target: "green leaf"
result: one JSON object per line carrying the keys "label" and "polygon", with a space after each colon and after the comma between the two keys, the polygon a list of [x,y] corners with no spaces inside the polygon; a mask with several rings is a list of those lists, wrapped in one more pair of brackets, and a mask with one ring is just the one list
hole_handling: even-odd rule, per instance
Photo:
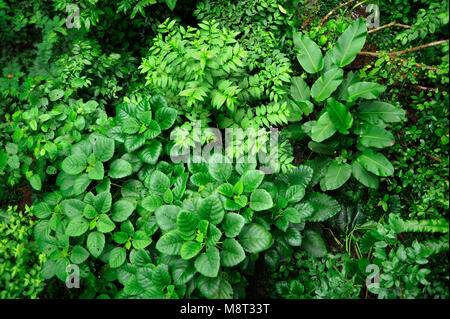
{"label": "green leaf", "polygon": [[238,240],[241,245],[247,252],[252,253],[257,253],[267,249],[271,246],[272,242],[272,235],[262,226],[258,224],[253,223],[244,227],[239,236]]}
{"label": "green leaf", "polygon": [[197,271],[204,276],[214,278],[212,277],[217,277],[219,271],[220,265],[220,255],[218,249],[214,247],[211,247],[205,252],[199,255],[196,259],[194,264]]}
{"label": "green leaf", "polygon": [[251,194],[250,199],[250,208],[255,211],[260,211],[267,210],[273,207],[273,203],[271,195],[265,190],[261,189],[257,189]]}
{"label": "green leaf", "polygon": [[370,149],[365,149],[362,153],[357,159],[360,164],[368,171],[378,176],[390,176],[394,174],[394,169],[391,163],[381,154],[374,151]]}
{"label": "green leaf", "polygon": [[169,107],[163,107],[159,109],[158,110],[155,115],[155,118],[159,125],[161,129],[162,130],[166,130],[170,128],[174,124],[177,117],[177,110],[174,109]]}
{"label": "green leaf", "polygon": [[89,252],[84,248],[81,246],[77,245],[73,247],[72,250],[70,257],[71,262],[75,264],[80,264],[84,262],[89,256]]}
{"label": "green leaf", "polygon": [[366,147],[384,148],[390,146],[394,145],[395,141],[393,134],[381,127],[372,125],[364,126],[361,134],[359,140],[362,145]]}
{"label": "green leaf", "polygon": [[241,231],[246,221],[244,217],[238,214],[234,213],[227,213],[225,216],[224,221],[222,226],[224,230],[227,237],[233,238],[237,236]]}
{"label": "green leaf", "polygon": [[377,83],[367,82],[358,82],[348,87],[346,101],[351,102],[355,101],[359,98],[370,99],[376,99],[382,93],[386,90],[386,87],[381,85]]}
{"label": "green leaf", "polygon": [[199,276],[197,282],[196,280],[197,286],[198,288],[205,298],[211,299],[218,298],[219,298],[220,292],[220,284],[222,280],[220,276],[212,278],[210,278],[203,276]]}
{"label": "green leaf", "polygon": [[132,242],[134,249],[138,249],[137,250],[146,248],[146,247],[152,243],[152,238],[143,231],[137,231],[133,236],[133,242]]}
{"label": "green leaf", "polygon": [[297,247],[301,246],[302,242],[302,236],[299,230],[291,227],[292,228],[288,228],[284,235],[284,238],[285,240],[290,246]]}
{"label": "green leaf", "polygon": [[82,217],[71,219],[67,226],[66,231],[66,235],[73,237],[81,236],[82,235],[87,231],[89,227],[89,222],[88,224],[87,220]]}
{"label": "green leaf", "polygon": [[157,163],[158,159],[161,154],[162,150],[162,143],[156,140],[153,140],[142,149],[139,151],[138,156],[143,162],[149,164],[154,165]]}
{"label": "green leaf", "polygon": [[51,101],[53,102],[58,100],[64,96],[64,90],[58,89],[54,89],[56,90],[52,90],[49,95]]}
{"label": "green leaf", "polygon": [[327,105],[326,109],[330,119],[335,127],[340,133],[345,134],[349,133],[348,129],[352,127],[353,122],[353,118],[346,105],[343,104],[337,101],[333,98],[327,99]]}
{"label": "green leaf", "polygon": [[74,218],[83,216],[83,212],[86,205],[87,204],[77,199],[66,199],[68,200],[63,200],[60,204],[61,211],[67,216],[72,219]]}
{"label": "green leaf", "polygon": [[126,251],[124,248],[120,247],[115,247],[115,248],[111,250],[109,257],[109,264],[111,268],[117,268],[119,267],[125,262],[126,258]]}
{"label": "green leaf", "polygon": [[325,185],[327,190],[332,190],[340,188],[350,177],[352,171],[352,167],[346,163],[339,164],[337,161],[333,161],[329,166],[324,178]]}
{"label": "green leaf", "polygon": [[316,123],[312,128],[311,135],[312,140],[316,142],[321,142],[333,136],[336,131],[336,129],[334,125],[329,116],[328,112],[324,112],[320,117]]}
{"label": "green leaf", "polygon": [[208,163],[208,171],[212,177],[216,180],[220,182],[227,182],[227,180],[231,175],[233,169],[232,164],[227,158],[219,154],[214,154],[216,155],[211,156]]}
{"label": "green leaf", "polygon": [[291,82],[291,94],[292,98],[296,101],[302,101],[309,100],[311,94],[310,89],[304,80],[300,77],[292,77]]}
{"label": "green leaf", "polygon": [[199,254],[203,247],[202,243],[195,241],[186,241],[181,248],[180,254],[181,256],[184,260],[188,260],[193,258]]}
{"label": "green leaf", "polygon": [[94,180],[103,180],[104,176],[104,167],[102,162],[98,162],[94,164],[94,166],[89,169],[88,174],[89,179]]}
{"label": "green leaf", "polygon": [[153,270],[152,275],[152,281],[155,286],[159,288],[165,288],[171,283],[171,279],[170,274],[166,265],[162,264],[160,264]]}
{"label": "green leaf", "polygon": [[38,204],[34,205],[34,211],[33,211],[36,217],[40,219],[45,219],[51,216],[53,211],[49,205],[47,203],[43,202],[39,202]]}
{"label": "green leaf", "polygon": [[146,197],[142,200],[141,205],[143,207],[147,210],[151,212],[154,212],[156,209],[164,204],[162,198],[159,196],[150,194],[150,195]]}
{"label": "green leaf", "polygon": [[73,154],[62,161],[61,167],[64,172],[70,175],[77,175],[83,171],[86,167],[87,163],[85,157],[77,154]]}
{"label": "green leaf", "polygon": [[309,201],[314,210],[313,214],[307,218],[308,220],[314,222],[321,222],[329,219],[341,211],[341,207],[337,201],[331,197],[322,193],[314,192],[309,195]]}
{"label": "green leaf", "polygon": [[232,238],[228,238],[223,241],[221,255],[221,264],[226,267],[232,267],[237,265],[242,262],[245,258],[245,254],[244,250],[240,244],[239,243],[239,242]]}
{"label": "green leaf", "polygon": [[286,191],[286,198],[288,199],[289,203],[296,203],[302,200],[305,195],[306,191],[305,187],[302,185],[291,185]]}
{"label": "green leaf", "polygon": [[337,66],[343,67],[351,63],[356,57],[358,53],[363,47],[366,39],[367,33],[367,28],[364,19],[357,19],[350,25],[338,39],[334,47],[331,51],[331,55],[332,59]]}
{"label": "green leaf", "polygon": [[263,180],[265,174],[260,170],[247,170],[242,177],[243,186],[245,191],[248,192],[252,192],[257,189]]}
{"label": "green leaf", "polygon": [[324,101],[326,99],[336,90],[343,80],[343,75],[344,73],[342,69],[338,68],[333,68],[326,72],[319,77],[314,83],[311,88],[311,96],[318,102]]}
{"label": "green leaf", "polygon": [[320,49],[318,45],[307,36],[302,33],[298,33],[294,31],[293,36],[294,45],[300,52],[297,56],[298,61],[306,72],[311,73],[316,73],[320,71],[323,67],[323,57]]}
{"label": "green leaf", "polygon": [[111,163],[110,170],[108,174],[111,178],[117,179],[125,177],[132,175],[133,171],[132,166],[128,161],[122,159],[118,159]]}
{"label": "green leaf", "polygon": [[125,221],[130,217],[133,212],[135,208],[135,205],[131,202],[127,200],[122,199],[114,203],[112,207],[112,220],[116,222],[121,222]]}
{"label": "green leaf", "polygon": [[177,227],[179,235],[183,238],[183,239],[188,240],[192,239],[195,235],[198,223],[198,219],[197,215],[189,211],[183,210],[181,211],[180,211],[177,217]]}
{"label": "green leaf", "polygon": [[206,220],[215,225],[219,224],[222,220],[224,216],[225,212],[221,201],[218,196],[214,195],[210,195],[200,201],[197,212],[200,219]]}
{"label": "green leaf", "polygon": [[81,175],[80,175],[74,180],[73,185],[73,195],[76,196],[77,196],[85,192],[91,181],[88,176],[88,174],[83,174]]}
{"label": "green leaf", "polygon": [[379,101],[367,101],[360,104],[358,108],[358,114],[359,118],[368,122],[372,124],[376,124],[380,121],[388,123],[394,122],[398,122],[402,121],[405,117],[406,111],[399,108],[397,108],[390,104]]}
{"label": "green leaf", "polygon": [[103,233],[108,233],[114,230],[115,228],[115,224],[111,220],[106,214],[101,214],[96,224],[97,230]]}
{"label": "green leaf", "polygon": [[38,174],[34,174],[36,175],[31,176],[30,181],[29,179],[31,187],[36,190],[39,191],[42,189],[42,182],[40,176]]}
{"label": "green leaf", "polygon": [[310,229],[305,231],[304,232],[303,242],[301,248],[307,252],[310,256],[315,257],[324,257],[327,253],[327,251],[325,243],[321,237],[316,231]]}
{"label": "green leaf", "polygon": [[129,153],[133,152],[137,150],[142,146],[145,144],[145,137],[141,135],[130,135],[125,137],[124,144],[126,151]]}
{"label": "green leaf", "polygon": [[233,185],[232,185],[228,183],[223,183],[225,184],[222,184],[215,190],[219,193],[225,196],[229,197],[233,197],[234,193],[233,192]]}
{"label": "green leaf", "polygon": [[170,180],[167,176],[167,175],[162,172],[158,170],[154,170],[148,178],[148,183],[146,183],[148,187],[151,191],[162,195],[170,186]]}
{"label": "green leaf", "polygon": [[356,160],[352,162],[352,173],[355,178],[361,183],[365,186],[370,188],[377,189],[379,186],[379,182],[377,176],[365,170],[357,160]]}
{"label": "green leaf", "polygon": [[169,8],[169,9],[173,11],[176,5],[177,1],[178,0],[165,0],[165,2]]}
{"label": "green leaf", "polygon": [[158,251],[164,254],[171,255],[179,255],[184,241],[175,231],[172,231],[165,234],[161,237],[160,238],[156,244],[156,247]]}
{"label": "green leaf", "polygon": [[121,128],[123,133],[128,134],[136,134],[139,130],[141,126],[141,124],[137,119],[133,118],[129,118],[124,121],[123,120],[122,126]]}
{"label": "green leaf", "polygon": [[95,157],[102,162],[105,162],[110,160],[113,156],[115,147],[114,140],[110,138],[108,138],[102,135],[96,135],[93,141],[92,140],[93,145],[93,149]]}
{"label": "green leaf", "polygon": [[166,232],[177,229],[177,217],[180,210],[181,209],[177,206],[171,205],[165,205],[167,206],[162,206],[156,209],[155,213],[156,219],[156,221],[159,227],[165,232]]}
{"label": "green leaf", "polygon": [[109,191],[105,191],[105,192],[100,193],[96,196],[95,197],[93,201],[93,205],[97,211],[97,212],[102,213],[107,213],[111,209],[112,201],[112,197],[110,192]]}

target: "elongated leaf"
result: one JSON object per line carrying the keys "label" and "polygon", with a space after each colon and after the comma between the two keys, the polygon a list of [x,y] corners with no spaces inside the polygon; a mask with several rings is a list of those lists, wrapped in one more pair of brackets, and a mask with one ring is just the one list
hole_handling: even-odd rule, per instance
{"label": "elongated leaf", "polygon": [[359,139],[362,145],[368,147],[384,148],[390,146],[394,145],[395,139],[392,133],[381,127],[372,125],[366,125],[363,129],[362,133]]}
{"label": "elongated leaf", "polygon": [[359,98],[370,99],[376,99],[382,93],[386,90],[386,87],[377,83],[367,82],[358,82],[348,87],[346,101],[351,102],[355,101]]}
{"label": "elongated leaf", "polygon": [[335,161],[333,161],[330,165],[324,177],[325,181],[325,185],[327,190],[332,190],[340,188],[350,177],[352,170],[351,166],[349,164],[345,163],[340,164]]}
{"label": "elongated leaf", "polygon": [[323,67],[323,59],[321,51],[318,45],[307,36],[302,33],[296,33],[295,30],[293,36],[294,46],[301,52],[296,56],[299,62],[306,72],[311,73],[316,73],[320,71]]}
{"label": "elongated leaf", "polygon": [[381,154],[374,151],[370,149],[366,149],[357,159],[360,164],[367,170],[372,173],[378,176],[389,176],[393,175],[394,171],[392,164]]}
{"label": "elongated leaf", "polygon": [[296,101],[302,101],[309,100],[310,96],[310,89],[303,79],[300,77],[293,77],[292,79],[291,90],[291,94],[292,98]]}
{"label": "elongated leaf", "polygon": [[367,101],[360,104],[358,108],[358,114],[359,118],[373,124],[376,124],[381,121],[388,123],[393,122],[398,122],[402,121],[405,117],[406,112],[404,110],[397,108],[390,104],[379,101]]}
{"label": "elongated leaf", "polygon": [[361,183],[367,187],[377,189],[379,185],[379,181],[377,176],[365,170],[357,160],[356,160],[352,162],[352,173],[355,178]]}
{"label": "elongated leaf", "polygon": [[332,51],[332,58],[335,64],[340,67],[344,67],[350,63],[354,60],[357,54],[363,47],[366,39],[367,33],[367,28],[364,19],[357,19],[350,25],[338,39]]}
{"label": "elongated leaf", "polygon": [[349,133],[348,129],[350,129],[353,123],[353,117],[349,111],[347,106],[339,102],[332,98],[327,100],[327,111],[331,120],[335,127],[340,133],[345,134]]}
{"label": "elongated leaf", "polygon": [[321,116],[316,123],[312,128],[311,135],[312,140],[316,142],[321,142],[331,137],[336,131],[336,129],[329,116],[328,112],[324,112]]}
{"label": "elongated leaf", "polygon": [[343,75],[344,73],[342,69],[338,68],[333,68],[326,72],[319,77],[311,87],[311,95],[315,100],[319,102],[323,101],[329,97],[336,90],[343,80]]}

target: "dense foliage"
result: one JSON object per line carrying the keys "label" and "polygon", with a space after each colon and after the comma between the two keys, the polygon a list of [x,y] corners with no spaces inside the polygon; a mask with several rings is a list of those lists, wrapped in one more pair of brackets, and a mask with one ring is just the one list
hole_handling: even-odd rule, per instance
{"label": "dense foliage", "polygon": [[448,0],[403,1],[399,0],[354,2],[291,0],[125,0],[115,1],[93,0],[0,0],[0,298],[281,298],[298,299],[333,298],[449,298],[449,193]]}

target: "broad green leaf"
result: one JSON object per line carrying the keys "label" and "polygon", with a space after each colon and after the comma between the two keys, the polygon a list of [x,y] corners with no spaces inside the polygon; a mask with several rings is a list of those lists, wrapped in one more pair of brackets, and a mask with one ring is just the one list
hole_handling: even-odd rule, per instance
{"label": "broad green leaf", "polygon": [[261,189],[257,189],[251,194],[250,199],[250,208],[255,211],[260,211],[267,210],[273,207],[273,201],[271,195],[265,190]]}
{"label": "broad green leaf", "polygon": [[288,228],[283,237],[284,237],[285,240],[290,246],[297,247],[301,246],[302,242],[302,237],[301,233],[298,229],[290,227],[291,228]]}
{"label": "broad green leaf", "polygon": [[220,265],[220,254],[217,248],[211,247],[205,252],[199,255],[196,259],[194,264],[197,271],[204,276],[212,278],[217,276],[219,271]]}
{"label": "broad green leaf", "polygon": [[163,107],[159,109],[158,110],[155,115],[155,118],[159,125],[161,129],[162,130],[166,130],[170,128],[174,124],[177,117],[177,112],[175,109],[168,107]]}
{"label": "broad green leaf", "polygon": [[305,187],[302,185],[291,185],[286,191],[286,198],[288,199],[289,203],[296,203],[302,200],[305,195],[306,191]]}
{"label": "broad green leaf", "polygon": [[94,180],[99,180],[99,181],[103,180],[104,176],[104,166],[102,162],[98,162],[94,164],[95,165],[89,168],[88,175],[89,179]]}
{"label": "broad green leaf", "polygon": [[208,171],[212,177],[216,180],[220,182],[227,182],[227,180],[230,176],[232,172],[233,169],[232,164],[227,158],[219,154],[214,154],[216,155],[211,156],[208,162]]}
{"label": "broad green leaf", "polygon": [[119,267],[125,262],[126,258],[126,251],[124,248],[120,247],[114,247],[116,248],[112,249],[109,255],[109,264],[111,268],[117,268]]}
{"label": "broad green leaf", "polygon": [[366,149],[357,159],[360,164],[368,171],[378,176],[390,176],[394,174],[394,169],[391,163],[381,154],[374,151],[370,149]]}
{"label": "broad green leaf", "polygon": [[314,83],[311,88],[311,96],[318,102],[324,101],[326,99],[336,90],[343,80],[343,75],[344,73],[342,69],[338,68],[333,68],[326,72],[319,77]]}
{"label": "broad green leaf", "polygon": [[350,177],[352,169],[350,165],[346,163],[339,164],[337,161],[333,161],[329,166],[327,171],[324,177],[326,189],[328,190],[332,190],[340,188]]}
{"label": "broad green leaf", "polygon": [[167,175],[162,172],[158,170],[154,170],[148,178],[148,183],[146,183],[146,185],[151,191],[162,195],[170,186],[170,180],[167,176]]}
{"label": "broad green leaf", "polygon": [[141,231],[137,231],[133,236],[133,242],[132,242],[134,249],[138,249],[137,250],[146,248],[146,247],[152,243],[152,238],[143,231],[139,230]]}
{"label": "broad green leaf", "polygon": [[101,214],[96,224],[97,230],[101,232],[102,233],[108,233],[114,230],[115,229],[115,225],[108,216],[109,215],[103,214]]}
{"label": "broad green leaf", "polygon": [[402,121],[405,117],[406,112],[399,108],[397,108],[390,104],[379,101],[367,101],[360,104],[358,108],[358,117],[372,124],[376,124],[381,121],[387,123],[394,122],[398,122]]}
{"label": "broad green leaf", "polygon": [[353,123],[353,117],[349,111],[347,106],[337,101],[333,98],[327,99],[327,105],[326,109],[330,119],[335,127],[340,133],[345,134],[349,133],[348,129],[350,129]]}
{"label": "broad green leaf", "polygon": [[174,10],[176,6],[177,0],[165,0],[165,2],[171,11],[173,11]]}
{"label": "broad green leaf", "polygon": [[117,104],[116,111],[116,115],[119,120],[119,121],[123,123],[126,119],[131,118],[135,118],[136,116],[136,108],[135,104],[125,102],[118,105]]}
{"label": "broad green leaf", "polygon": [[129,135],[131,136],[126,136],[125,139],[124,144],[126,151],[130,153],[135,151],[139,149],[140,147],[144,145],[145,141],[145,137],[141,135]]}
{"label": "broad green leaf", "polygon": [[81,174],[74,180],[73,185],[73,195],[76,196],[77,196],[85,192],[87,188],[91,182],[90,178],[89,178],[88,174]]}
{"label": "broad green leaf", "polygon": [[262,226],[258,224],[253,223],[244,227],[239,236],[238,240],[241,245],[247,252],[252,253],[257,253],[267,249],[271,246],[272,242],[272,235]]}
{"label": "broad green leaf", "polygon": [[160,238],[156,244],[156,247],[158,251],[164,254],[171,255],[179,255],[180,253],[181,248],[184,242],[184,240],[174,231],[172,231],[165,234],[161,237]]}
{"label": "broad green leaf", "polygon": [[60,204],[61,211],[67,216],[72,219],[74,218],[83,216],[83,212],[86,205],[87,204],[77,199],[66,199],[68,200],[63,200]]}
{"label": "broad green leaf", "polygon": [[164,204],[162,198],[159,196],[150,194],[150,195],[146,197],[142,200],[141,205],[143,207],[147,210],[151,212],[154,212],[156,209]]}
{"label": "broad green leaf", "polygon": [[260,170],[247,170],[242,177],[243,186],[246,193],[247,192],[252,192],[257,189],[259,185],[260,185],[264,178],[264,173]]}
{"label": "broad green leaf", "polygon": [[89,256],[89,252],[86,249],[79,245],[75,245],[72,249],[72,251],[70,257],[71,262],[75,264],[80,264],[84,262]]}
{"label": "broad green leaf", "polygon": [[242,262],[245,258],[245,254],[244,250],[240,244],[239,243],[239,242],[232,238],[228,238],[223,241],[221,254],[221,264],[226,267],[232,267],[237,265]]}
{"label": "broad green leaf", "polygon": [[206,220],[215,225],[219,224],[223,219],[225,212],[221,201],[218,196],[214,195],[210,195],[199,202],[197,213],[200,219]]}
{"label": "broad green leaf", "polygon": [[186,241],[182,246],[180,252],[181,258],[185,259],[183,260],[188,260],[193,258],[199,254],[203,247],[202,243],[195,241]]}
{"label": "broad green leaf", "polygon": [[367,33],[367,29],[364,19],[357,19],[350,25],[338,39],[334,47],[331,52],[331,56],[335,64],[340,67],[343,67],[349,64],[355,59],[357,54],[363,47],[366,39]]}
{"label": "broad green leaf", "polygon": [[133,171],[132,165],[127,161],[122,159],[118,159],[111,163],[110,168],[108,175],[112,178],[117,179],[125,177],[132,175]]}
{"label": "broad green leaf", "polygon": [[97,212],[102,213],[107,213],[111,209],[112,201],[112,197],[111,192],[107,191],[105,192],[100,193],[94,198],[93,203],[93,205],[97,211]]}
{"label": "broad green leaf", "polygon": [[309,195],[309,202],[314,210],[312,215],[308,217],[308,220],[314,222],[321,222],[329,219],[341,211],[341,207],[337,201],[331,197],[322,193],[314,192]]}
{"label": "broad green leaf", "polygon": [[112,220],[116,222],[122,222],[126,220],[130,217],[133,212],[135,208],[135,205],[131,202],[127,200],[122,199],[122,200],[117,201],[113,204],[112,209]]}
{"label": "broad green leaf", "polygon": [[225,216],[224,221],[222,225],[223,228],[227,237],[233,238],[237,236],[241,231],[246,221],[244,217],[238,214],[234,213],[227,213]]}
{"label": "broad green leaf", "polygon": [[87,162],[84,156],[76,154],[73,154],[62,161],[61,167],[64,172],[70,175],[76,175],[80,173],[86,169]]}
{"label": "broad green leaf", "polygon": [[40,176],[37,174],[33,174],[35,175],[31,176],[30,181],[29,179],[31,187],[36,190],[39,191],[42,189],[42,182]]}
{"label": "broad green leaf", "polygon": [[156,209],[155,213],[156,219],[156,221],[159,227],[165,232],[167,232],[171,230],[177,229],[177,217],[180,210],[181,209],[177,206],[171,205],[165,205],[167,206],[162,206]]}
{"label": "broad green leaf", "polygon": [[153,165],[155,165],[157,162],[160,155],[162,151],[162,143],[156,140],[153,140],[139,151],[138,156],[142,162]]}
{"label": "broad green leaf", "polygon": [[313,230],[309,229],[305,231],[304,230],[303,242],[301,248],[309,254],[310,256],[315,257],[324,257],[327,253],[326,245],[324,241],[321,237],[320,234]]}
{"label": "broad green leaf", "polygon": [[309,100],[311,94],[310,89],[304,80],[300,77],[292,77],[291,84],[291,94],[292,98],[296,101],[302,101]]}
{"label": "broad green leaf", "polygon": [[47,203],[43,202],[39,202],[38,204],[34,205],[34,209],[33,211],[36,217],[40,219],[45,219],[51,216],[53,212],[53,210]]}
{"label": "broad green leaf", "polygon": [[336,128],[330,118],[328,112],[324,112],[320,117],[316,123],[312,128],[311,135],[312,140],[316,142],[321,142],[333,136],[336,131]]}
{"label": "broad green leaf", "polygon": [[355,101],[359,98],[368,99],[376,99],[382,93],[386,90],[386,87],[377,83],[369,82],[358,82],[348,87],[346,101],[351,102]]}
{"label": "broad green leaf", "polygon": [[357,160],[356,160],[352,162],[352,173],[355,178],[361,183],[367,187],[377,189],[379,185],[378,177],[375,175],[365,170]]}
{"label": "broad green leaf", "polygon": [[75,237],[83,235],[88,229],[89,228],[89,224],[86,219],[82,217],[71,219],[67,226],[65,234],[72,237]]}
{"label": "broad green leaf", "polygon": [[121,128],[123,133],[128,134],[136,134],[139,130],[141,128],[141,124],[137,119],[133,118],[129,118],[124,121],[123,120],[122,126]]}
{"label": "broad green leaf", "polygon": [[186,240],[192,239],[195,234],[196,229],[198,224],[198,219],[197,215],[191,212],[186,210],[181,210],[183,211],[180,211],[177,217],[177,226],[178,232],[181,237]]}
{"label": "broad green leaf", "polygon": [[218,298],[219,298],[220,292],[220,284],[222,280],[222,277],[220,276],[212,278],[207,277],[203,276],[199,276],[196,282],[198,288],[205,298],[211,299]]}
{"label": "broad green leaf", "polygon": [[300,52],[297,56],[298,61],[306,72],[311,73],[316,73],[320,71],[323,67],[323,57],[320,49],[318,45],[307,36],[302,33],[298,33],[294,31],[293,37],[294,45]]}
{"label": "broad green leaf", "polygon": [[381,127],[372,125],[367,125],[363,127],[362,135],[361,133],[359,140],[362,145],[366,147],[384,148],[390,146],[394,145],[395,139],[392,133]]}
{"label": "broad green leaf", "polygon": [[93,145],[93,149],[95,157],[102,162],[104,162],[108,161],[113,157],[114,153],[115,144],[113,139],[108,138],[102,135],[96,135],[94,139],[91,141]]}
{"label": "broad green leaf", "polygon": [[221,194],[228,197],[233,197],[234,193],[233,192],[233,185],[232,185],[228,183],[224,183],[219,186],[216,191]]}
{"label": "broad green leaf", "polygon": [[165,288],[169,285],[171,281],[170,274],[166,265],[162,264],[160,264],[153,270],[152,275],[152,281],[155,286],[159,288]]}
{"label": "broad green leaf", "polygon": [[171,267],[172,271],[172,276],[173,280],[176,285],[181,285],[185,284],[191,280],[195,275],[197,272],[194,266],[193,262],[189,262],[182,260],[182,262],[178,262]]}

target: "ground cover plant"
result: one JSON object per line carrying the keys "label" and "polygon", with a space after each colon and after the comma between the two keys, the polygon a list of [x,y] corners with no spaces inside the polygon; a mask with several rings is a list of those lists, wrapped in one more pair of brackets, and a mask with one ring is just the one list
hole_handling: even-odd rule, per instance
{"label": "ground cover plant", "polygon": [[79,0],[0,0],[0,298],[195,299],[202,298],[377,299],[449,298],[449,191],[448,0],[390,1],[232,0]]}

